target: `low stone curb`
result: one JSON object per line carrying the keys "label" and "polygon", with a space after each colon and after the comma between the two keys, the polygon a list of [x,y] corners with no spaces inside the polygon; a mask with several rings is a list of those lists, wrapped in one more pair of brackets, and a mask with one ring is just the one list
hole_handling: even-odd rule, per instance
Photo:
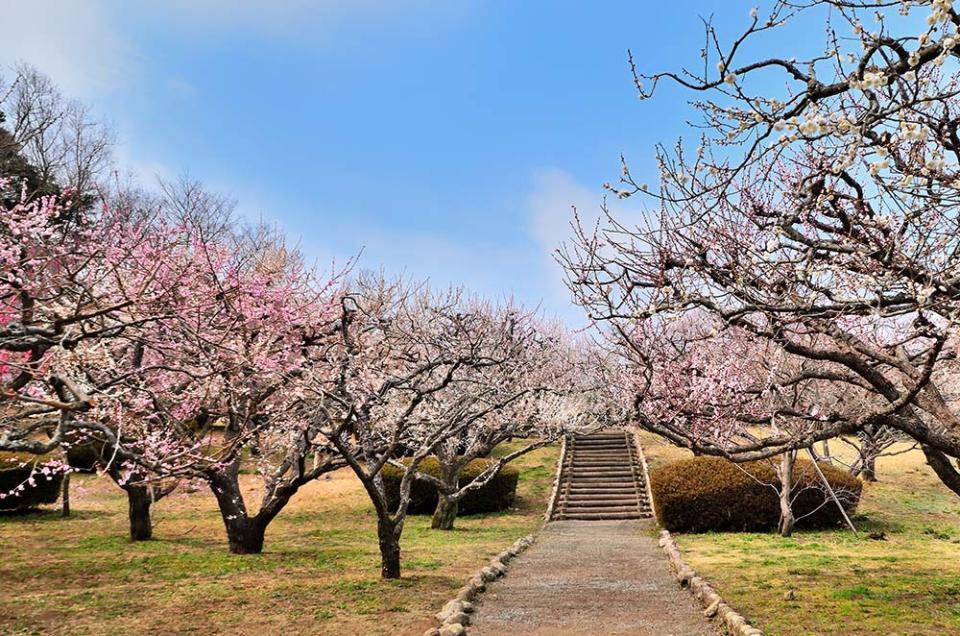
{"label": "low stone curb", "polygon": [[727,629],[732,636],[763,636],[763,632],[749,624],[746,619],[725,602],[713,588],[690,567],[684,562],[677,545],[668,530],[662,530],[659,545],[665,550],[671,563],[677,574],[676,577],[681,586],[689,589],[704,607],[704,615],[710,618],[716,617]]}
{"label": "low stone curb", "polygon": [[558,500],[561,480],[562,470],[565,462],[567,451],[567,437],[565,434],[561,439],[561,448],[556,466],[553,486],[547,509],[544,515],[544,523],[549,522],[551,519]]}
{"label": "low stone curb", "polygon": [[645,490],[647,497],[648,505],[652,514],[656,519],[656,513],[655,504],[652,492],[652,487],[650,481],[650,474],[648,464],[643,449],[640,438],[639,433],[636,429],[631,429],[630,433],[633,444],[640,460],[644,478]]}
{"label": "low stone curb", "polygon": [[474,610],[474,602],[486,589],[487,584],[505,575],[507,570],[506,566],[509,562],[528,548],[534,541],[534,535],[529,535],[518,540],[491,560],[489,564],[468,579],[455,598],[445,604],[442,610],[434,616],[440,623],[440,627],[427,630],[423,636],[461,636],[466,634],[466,627],[470,621],[470,616]]}

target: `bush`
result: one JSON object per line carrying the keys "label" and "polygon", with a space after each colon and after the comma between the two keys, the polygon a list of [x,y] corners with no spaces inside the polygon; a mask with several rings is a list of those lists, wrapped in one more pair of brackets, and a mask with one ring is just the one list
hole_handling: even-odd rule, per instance
{"label": "bush", "polygon": [[92,473],[96,471],[97,467],[101,462],[101,457],[98,445],[91,443],[73,445],[68,448],[66,453],[68,463],[74,472],[87,473]]}
{"label": "bush", "polygon": [[48,475],[40,473],[45,461],[50,461],[49,457],[30,455],[19,455],[11,453],[0,453],[0,510],[19,510],[33,508],[41,504],[55,503],[59,497],[63,476],[61,472],[55,471]]}
{"label": "bush", "polygon": [[[778,492],[771,485],[780,488],[773,461],[758,461],[737,465],[725,459],[713,457],[697,457],[671,463],[652,471],[650,478],[658,522],[667,530],[687,532],[722,531],[765,531],[776,527],[780,517]],[[826,491],[819,476],[809,460],[797,460],[793,473],[793,510],[799,527],[828,527],[843,523],[842,515]],[[822,463],[821,468],[847,512],[854,510],[859,501],[862,489],[861,482],[846,472]]]}
{"label": "bush", "polygon": [[[519,475],[519,471],[513,466],[507,465],[483,487],[469,492],[459,501],[459,514],[473,514],[499,511],[508,508],[514,500]],[[432,514],[437,506],[438,496],[436,487],[423,480],[414,480],[411,490],[411,501],[408,512],[412,514]],[[382,471],[390,510],[394,510],[398,507],[400,482],[403,476],[403,470],[387,464]],[[495,462],[488,459],[475,459],[465,466],[461,473],[460,482],[461,486],[465,485]],[[436,457],[427,457],[419,466],[419,472],[440,477],[440,465]],[[410,459],[403,459],[406,464]]]}

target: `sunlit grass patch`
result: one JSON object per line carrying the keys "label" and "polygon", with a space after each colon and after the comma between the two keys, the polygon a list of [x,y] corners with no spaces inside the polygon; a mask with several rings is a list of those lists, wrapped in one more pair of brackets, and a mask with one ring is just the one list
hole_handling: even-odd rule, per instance
{"label": "sunlit grass patch", "polygon": [[[796,636],[812,634],[855,634],[859,636],[886,636],[891,634],[938,635],[960,633],[960,499],[943,486],[925,464],[922,453],[918,451],[879,460],[879,483],[867,484],[854,522],[860,531],[857,535],[844,528],[821,531],[799,531],[788,540],[772,534],[709,533],[696,535],[675,535],[688,562],[714,585],[736,607],[769,636]],[[653,463],[684,455],[683,451],[650,441],[646,450]],[[883,533],[884,540],[870,539],[869,533]]]}
{"label": "sunlit grass patch", "polygon": [[514,540],[539,528],[550,490],[558,449],[552,446],[516,460],[522,472],[513,509],[499,513],[459,518],[454,532],[431,531],[429,516],[409,517],[402,538],[404,579],[386,582],[379,578],[380,564],[373,511],[358,482],[345,470],[305,488],[269,527],[263,555],[229,555],[221,519],[210,493],[176,494],[157,504],[155,540],[135,544],[127,540],[126,498],[112,483],[87,476],[75,476],[74,517],[64,520],[54,513],[0,517],[0,590],[0,633],[57,633],[67,624],[71,634],[135,633],[240,634],[304,633],[317,634],[363,633],[368,634],[421,633],[433,624],[432,615],[451,597],[466,578]]}

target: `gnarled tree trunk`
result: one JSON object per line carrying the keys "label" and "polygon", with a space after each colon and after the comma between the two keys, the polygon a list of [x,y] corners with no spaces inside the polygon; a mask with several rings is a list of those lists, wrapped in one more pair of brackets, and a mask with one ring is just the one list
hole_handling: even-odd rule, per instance
{"label": "gnarled tree trunk", "polygon": [[132,541],[143,541],[152,539],[152,527],[151,508],[153,500],[150,486],[128,485],[123,487],[128,497],[128,513],[130,525],[130,536]]}
{"label": "gnarled tree trunk", "polygon": [[782,456],[777,472],[780,483],[779,495],[780,509],[780,520],[778,526],[778,531],[781,536],[786,537],[790,537],[794,528],[795,520],[791,505],[793,472],[795,457],[794,452],[785,452]]}
{"label": "gnarled tree trunk", "polygon": [[401,548],[397,537],[395,524],[381,517],[378,520],[378,537],[381,556],[381,577],[385,579],[399,579],[401,575]]}
{"label": "gnarled tree trunk", "polygon": [[921,447],[925,455],[927,462],[944,484],[955,493],[960,495],[960,473],[954,464],[957,460],[948,456],[944,453],[928,445],[923,444]]}
{"label": "gnarled tree trunk", "polygon": [[228,538],[229,550],[232,554],[260,554],[263,550],[266,526],[258,522],[256,518],[239,517],[234,519],[225,520],[225,524]]}
{"label": "gnarled tree trunk", "polygon": [[459,500],[451,498],[443,492],[438,492],[438,503],[432,518],[431,525],[431,529],[448,530],[452,530],[459,510]]}
{"label": "gnarled tree trunk", "polygon": [[455,456],[445,456],[438,451],[437,455],[441,463],[440,480],[442,485],[438,490],[438,502],[431,523],[432,529],[447,530],[452,530],[459,510],[459,497],[454,498],[459,489],[459,476],[463,463],[459,462]]}
{"label": "gnarled tree trunk", "polygon": [[238,467],[234,466],[212,474],[210,478],[210,486],[217,500],[228,539],[229,551],[233,554],[258,554],[262,552],[267,524],[258,517],[250,517],[245,506],[238,479]]}

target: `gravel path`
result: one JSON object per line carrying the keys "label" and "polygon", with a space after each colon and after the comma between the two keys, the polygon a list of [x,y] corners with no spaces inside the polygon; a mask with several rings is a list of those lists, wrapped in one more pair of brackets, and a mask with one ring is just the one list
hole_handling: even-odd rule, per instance
{"label": "gravel path", "polygon": [[718,635],[689,593],[679,588],[664,554],[650,532],[651,521],[558,521],[547,524],[534,545],[510,564],[507,576],[491,585],[481,599],[469,629],[470,636],[655,634],[659,636],[713,636]]}

